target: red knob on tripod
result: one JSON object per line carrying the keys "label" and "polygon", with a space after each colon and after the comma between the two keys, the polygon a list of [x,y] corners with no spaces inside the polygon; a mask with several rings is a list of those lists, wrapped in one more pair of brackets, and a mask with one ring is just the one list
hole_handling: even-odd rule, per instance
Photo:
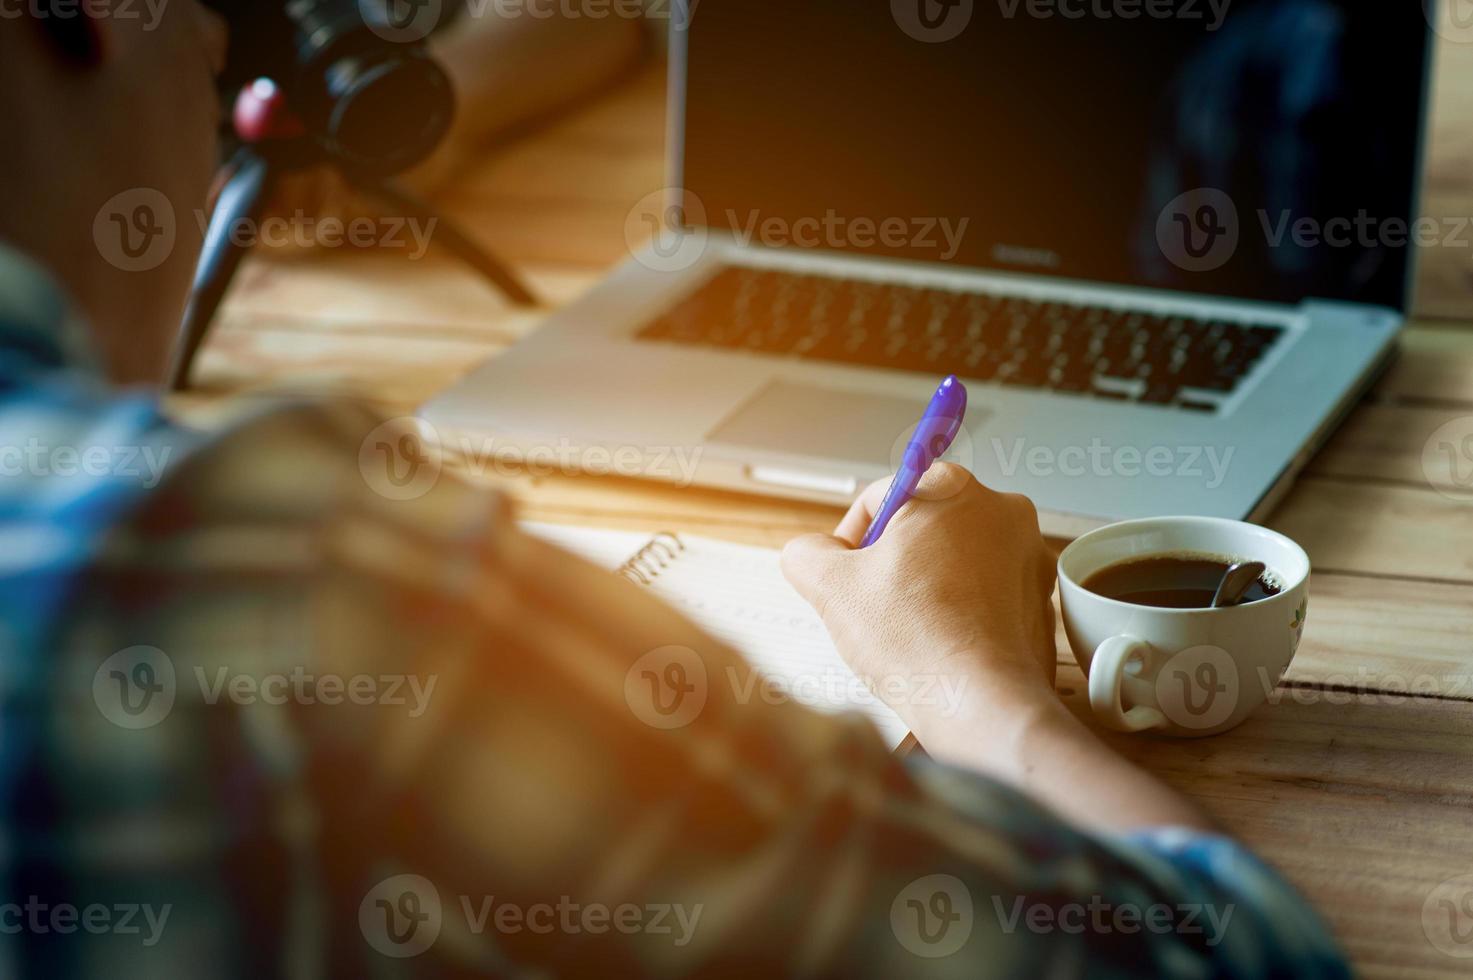
{"label": "red knob on tripod", "polygon": [[306,127],[287,105],[285,95],[271,79],[259,78],[242,89],[234,105],[233,116],[234,127],[241,140],[249,144],[299,139],[306,134]]}

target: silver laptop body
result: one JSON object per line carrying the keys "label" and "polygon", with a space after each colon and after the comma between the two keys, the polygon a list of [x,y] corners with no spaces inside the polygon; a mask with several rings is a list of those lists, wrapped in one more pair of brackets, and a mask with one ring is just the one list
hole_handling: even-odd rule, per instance
{"label": "silver laptop body", "polygon": [[[628,215],[632,257],[587,294],[421,409],[437,437],[474,469],[517,460],[534,472],[594,472],[838,503],[891,471],[940,376],[957,373],[971,392],[966,427],[948,455],[990,486],[1031,496],[1049,530],[1066,535],[1103,521],[1172,513],[1255,519],[1267,512],[1389,359],[1409,301],[1430,43],[1421,10],[1341,12],[1342,24],[1297,14],[1323,5],[1270,0],[1234,4],[1219,25],[1090,23],[1036,21],[996,6],[902,0],[859,15],[845,0],[703,0],[671,26],[670,181]],[[1102,125],[1085,92],[1116,74],[1132,76],[1104,95],[1133,105]],[[952,36],[944,17],[965,7],[970,19]],[[1382,57],[1374,68],[1354,56],[1372,44]],[[1124,157],[1123,175],[1099,173]],[[1374,105],[1357,96],[1382,84]]]}

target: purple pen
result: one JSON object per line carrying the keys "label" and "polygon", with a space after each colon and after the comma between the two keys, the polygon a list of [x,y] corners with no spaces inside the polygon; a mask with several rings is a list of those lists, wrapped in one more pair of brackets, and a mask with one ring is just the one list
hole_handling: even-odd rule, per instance
{"label": "purple pen", "polygon": [[865,548],[877,541],[894,515],[913,496],[922,477],[934,461],[943,455],[951,445],[963,422],[967,403],[967,391],[955,375],[949,375],[939,385],[906,448],[899,469],[890,486],[879,509],[860,543],[859,548]]}

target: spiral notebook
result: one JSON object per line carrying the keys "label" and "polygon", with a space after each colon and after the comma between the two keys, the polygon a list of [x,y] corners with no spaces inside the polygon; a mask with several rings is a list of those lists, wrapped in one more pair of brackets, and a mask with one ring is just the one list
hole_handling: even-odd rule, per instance
{"label": "spiral notebook", "polygon": [[908,727],[856,677],[837,653],[821,620],[780,574],[778,551],[665,532],[652,534],[527,523],[525,530],[647,588],[705,630],[739,652],[770,681],[772,686],[799,702],[826,712],[860,711],[872,719],[889,748],[896,749],[907,738]]}

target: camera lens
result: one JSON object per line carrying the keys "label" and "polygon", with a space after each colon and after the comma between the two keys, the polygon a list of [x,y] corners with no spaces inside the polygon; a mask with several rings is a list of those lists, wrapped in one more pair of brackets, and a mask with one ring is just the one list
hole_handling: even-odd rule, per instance
{"label": "camera lens", "polygon": [[433,61],[415,51],[374,58],[371,54],[344,57],[323,72],[327,99],[326,135],[339,156],[362,169],[384,175],[400,172],[427,157],[444,137],[453,117],[453,97],[447,77]]}
{"label": "camera lens", "polygon": [[229,20],[231,31],[230,63],[223,79],[226,99],[259,77],[272,78],[317,144],[341,163],[376,177],[397,174],[426,158],[443,138],[454,116],[454,98],[449,79],[425,50],[422,38],[397,41],[385,37],[386,7],[380,11],[380,0],[205,0]]}

